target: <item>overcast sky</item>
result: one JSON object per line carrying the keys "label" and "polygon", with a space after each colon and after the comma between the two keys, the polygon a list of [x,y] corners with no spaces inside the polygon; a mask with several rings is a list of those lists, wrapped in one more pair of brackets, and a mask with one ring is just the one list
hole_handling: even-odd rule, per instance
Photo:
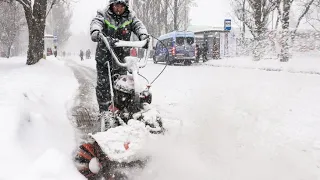
{"label": "overcast sky", "polygon": [[[225,18],[230,18],[229,14],[230,8],[229,4],[229,0],[195,0],[197,4],[197,7],[193,7],[190,12],[191,24],[196,25],[200,25],[219,26],[223,27],[223,22]],[[91,19],[95,16],[96,10],[105,6],[107,1],[108,0],[78,0],[78,2],[74,4],[73,17],[71,29],[73,33],[77,34],[88,30]]]}
{"label": "overcast sky", "polygon": [[224,21],[224,19],[229,18],[230,18],[230,5],[229,0],[195,0],[197,4],[198,7],[193,7],[190,12],[191,24],[196,25],[204,25],[215,26],[215,27],[219,26],[223,27]]}

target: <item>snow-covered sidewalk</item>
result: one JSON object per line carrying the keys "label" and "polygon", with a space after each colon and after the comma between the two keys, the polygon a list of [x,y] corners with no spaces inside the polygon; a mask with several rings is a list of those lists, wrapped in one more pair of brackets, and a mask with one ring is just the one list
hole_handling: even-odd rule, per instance
{"label": "snow-covered sidewalk", "polygon": [[289,60],[289,62],[281,62],[277,59],[266,59],[259,61],[252,61],[252,57],[241,57],[229,58],[225,58],[218,60],[212,60],[212,59],[205,63],[207,65],[217,67],[241,68],[246,69],[252,69],[270,71],[283,71],[293,73],[297,73],[316,74],[320,75],[320,53],[315,53],[317,52],[309,54],[295,54],[292,59]]}
{"label": "snow-covered sidewalk", "polygon": [[65,63],[49,56],[47,60],[42,60],[34,66],[25,66],[26,57],[17,57],[19,58],[0,59],[0,142],[2,143],[0,157],[1,161],[0,166],[1,170],[0,177],[1,180],[12,180],[17,179],[32,180],[49,179],[53,180],[60,179],[81,179],[83,178],[74,167],[72,162],[71,155],[75,147],[74,131],[68,119],[67,110],[71,105],[74,93],[78,86],[77,82],[71,70],[63,64]]}

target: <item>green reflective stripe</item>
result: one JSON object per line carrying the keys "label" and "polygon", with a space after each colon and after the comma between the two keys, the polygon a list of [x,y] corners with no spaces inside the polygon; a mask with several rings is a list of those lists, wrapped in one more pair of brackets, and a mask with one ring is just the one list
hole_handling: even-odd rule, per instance
{"label": "green reflective stripe", "polygon": [[128,21],[127,21],[123,23],[120,27],[121,28],[122,28],[130,24],[131,22],[132,24],[132,20]]}
{"label": "green reflective stripe", "polygon": [[[118,27],[115,27],[117,26],[111,24],[109,21],[105,20],[105,22],[107,25],[107,26],[116,30],[118,29]],[[132,23],[132,20],[128,21],[125,21],[119,28],[123,28],[128,25]]]}
{"label": "green reflective stripe", "polygon": [[116,30],[117,30],[117,27],[116,26],[111,24],[109,21],[105,20],[105,22],[107,25],[107,26]]}

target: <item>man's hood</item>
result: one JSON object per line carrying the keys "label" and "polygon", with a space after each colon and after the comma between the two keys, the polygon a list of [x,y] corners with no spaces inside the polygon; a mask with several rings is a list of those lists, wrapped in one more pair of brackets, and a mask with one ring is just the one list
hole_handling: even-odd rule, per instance
{"label": "man's hood", "polygon": [[110,16],[121,17],[128,17],[130,12],[129,7],[127,6],[125,11],[122,15],[118,15],[113,12],[112,9],[111,5],[114,3],[109,3],[107,6],[106,10],[108,14],[112,15]]}

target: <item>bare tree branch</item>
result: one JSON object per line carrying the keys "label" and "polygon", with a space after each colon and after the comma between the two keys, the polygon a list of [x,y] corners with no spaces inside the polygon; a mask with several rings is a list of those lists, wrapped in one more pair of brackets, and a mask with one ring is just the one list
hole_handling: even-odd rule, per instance
{"label": "bare tree branch", "polygon": [[51,5],[50,5],[46,15],[46,19],[49,14],[54,5],[56,4],[57,0],[52,0]]}
{"label": "bare tree branch", "polygon": [[314,2],[316,0],[310,0],[306,5],[304,10],[302,14],[301,14],[295,27],[295,30],[293,31],[293,35],[295,35],[298,28],[301,22],[301,21],[309,11],[311,7],[311,6]]}
{"label": "bare tree branch", "polygon": [[308,19],[307,22],[312,28],[318,32],[320,32],[320,30],[315,27]]}
{"label": "bare tree branch", "polygon": [[31,5],[31,1],[29,0],[15,0],[18,2],[26,9],[31,9],[32,8]]}

